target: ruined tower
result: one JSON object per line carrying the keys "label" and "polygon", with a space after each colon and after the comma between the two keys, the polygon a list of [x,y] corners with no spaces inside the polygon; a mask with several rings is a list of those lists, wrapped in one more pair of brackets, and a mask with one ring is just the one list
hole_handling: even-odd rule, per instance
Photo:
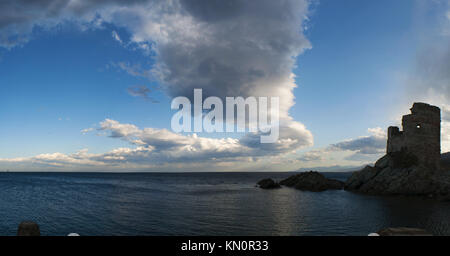
{"label": "ruined tower", "polygon": [[404,152],[410,153],[416,156],[420,164],[436,170],[439,169],[440,161],[440,127],[441,117],[439,108],[425,103],[414,103],[410,114],[403,116],[402,121],[403,131],[400,131],[398,127],[388,127],[387,154],[403,151]]}

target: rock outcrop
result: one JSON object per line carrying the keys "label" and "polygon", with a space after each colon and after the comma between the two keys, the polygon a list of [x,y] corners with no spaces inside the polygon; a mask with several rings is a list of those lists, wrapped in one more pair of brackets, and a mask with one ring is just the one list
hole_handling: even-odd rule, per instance
{"label": "rock outcrop", "polygon": [[448,152],[441,155],[441,169],[445,171],[450,171],[450,152]]}
{"label": "rock outcrop", "polygon": [[426,167],[414,163],[414,157],[412,161],[410,157],[402,154],[386,155],[376,162],[375,166],[366,166],[363,170],[353,173],[351,177],[345,182],[345,189],[347,190],[370,194],[385,195],[405,195],[446,196],[450,191],[450,181],[449,177],[440,171],[434,170],[430,170]]}
{"label": "rock outcrop", "polygon": [[312,171],[308,172],[304,172],[290,177],[280,182],[280,184],[286,186],[295,188],[301,190],[311,191],[318,192],[328,190],[339,190],[344,188],[344,182],[337,180],[327,178],[323,175],[318,172]]}
{"label": "rock outcrop", "polygon": [[379,231],[376,233],[380,236],[432,236],[432,234],[423,229],[415,228],[399,227],[397,228],[386,228]]}
{"label": "rock outcrop", "polygon": [[441,156],[435,152],[440,152],[440,112],[439,108],[422,103],[415,103],[411,111],[412,113],[403,117],[403,127],[404,131],[399,131],[398,127],[389,127],[388,134],[388,141],[386,155],[379,159],[374,166],[367,166],[360,171],[354,173],[346,182],[344,189],[363,193],[383,195],[420,195],[433,196],[445,198],[450,194],[450,171],[446,164],[445,155]]}
{"label": "rock outcrop", "polygon": [[269,178],[268,179],[264,179],[258,182],[257,184],[260,188],[265,189],[273,189],[282,187],[279,184],[273,180]]}
{"label": "rock outcrop", "polygon": [[38,224],[34,222],[30,221],[24,221],[19,224],[17,232],[17,236],[40,236],[40,229]]}

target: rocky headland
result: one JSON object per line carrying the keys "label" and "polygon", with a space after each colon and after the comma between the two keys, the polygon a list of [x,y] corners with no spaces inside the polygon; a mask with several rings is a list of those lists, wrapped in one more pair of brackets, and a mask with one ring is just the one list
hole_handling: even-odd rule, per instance
{"label": "rocky headland", "polygon": [[327,178],[322,174],[318,172],[312,171],[308,172],[304,172],[297,174],[291,176],[283,180],[278,183],[269,178],[261,180],[257,184],[261,189],[266,189],[281,188],[280,184],[281,185],[294,188],[300,190],[318,192],[328,190],[339,190],[344,188],[345,183],[341,181]]}
{"label": "rocky headland", "polygon": [[423,196],[448,198],[450,195],[450,174],[449,153],[440,155],[440,137],[441,133],[440,126],[441,121],[439,108],[425,103],[414,103],[410,114],[403,116],[402,121],[403,131],[400,131],[398,127],[389,127],[386,154],[376,162],[374,166],[367,166],[363,169],[353,173],[351,177],[346,181],[345,189],[356,192],[380,195],[418,195]]}
{"label": "rocky headland", "polygon": [[269,178],[261,180],[257,184],[258,186],[263,189],[273,189],[282,187],[279,184],[273,180]]}
{"label": "rocky headland", "polygon": [[441,121],[439,108],[425,103],[414,103],[410,114],[403,116],[402,120],[403,132],[397,127],[389,127],[387,143],[386,154],[372,166],[367,166],[359,171],[353,172],[345,183],[337,180],[328,179],[318,172],[306,172],[294,175],[280,182],[280,185],[311,191],[322,191],[330,189],[344,189],[353,192],[376,195],[392,195],[423,196],[439,198],[445,200],[450,200],[450,152],[441,155],[440,139],[441,133],[440,125]]}
{"label": "rocky headland", "polygon": [[318,192],[328,190],[339,190],[344,188],[344,182],[337,180],[327,178],[322,174],[318,172],[312,171],[308,171],[310,172],[305,172],[291,176],[286,179],[281,181],[280,184],[288,187],[292,187],[301,190]]}
{"label": "rocky headland", "polygon": [[378,160],[374,166],[367,166],[360,171],[354,172],[350,178],[345,182],[345,189],[351,191],[362,193],[377,195],[413,195],[435,197],[442,197],[447,198],[450,194],[450,172],[442,169],[438,170],[432,170],[425,166],[418,164],[413,156],[408,156],[407,153],[401,153],[399,154],[388,154]]}

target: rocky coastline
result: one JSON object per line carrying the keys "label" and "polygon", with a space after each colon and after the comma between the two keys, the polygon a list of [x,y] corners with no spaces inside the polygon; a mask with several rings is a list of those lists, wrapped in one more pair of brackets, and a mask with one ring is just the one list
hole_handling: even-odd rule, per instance
{"label": "rocky coastline", "polygon": [[386,154],[375,163],[374,166],[367,166],[358,172],[354,172],[350,178],[346,181],[345,188],[347,190],[366,194],[381,195],[392,195],[423,196],[441,198],[447,199],[450,195],[450,166],[448,162],[449,157],[449,153],[441,154],[441,129],[440,125],[441,121],[440,108],[424,103],[414,103],[411,109],[411,114],[404,115],[402,119],[402,131],[397,127],[388,127]]}
{"label": "rocky coastline", "polygon": [[310,171],[308,172],[304,172],[297,174],[291,176],[283,180],[278,183],[270,179],[263,179],[257,183],[259,187],[263,189],[267,189],[280,188],[282,185],[287,187],[291,187],[299,190],[308,191],[319,192],[327,190],[342,190],[346,184],[343,182],[338,180],[326,178],[323,174],[315,171]]}
{"label": "rocky coastline", "polygon": [[257,186],[263,189],[270,189],[281,188],[280,184],[269,178],[261,180],[257,184]]}
{"label": "rocky coastline", "polygon": [[446,159],[450,156],[450,152],[442,155],[441,169],[437,170],[431,170],[425,166],[416,164],[411,158],[402,154],[388,154],[379,159],[374,166],[366,166],[362,170],[353,172],[349,178],[344,182],[338,180],[326,178],[322,173],[314,171],[304,172],[292,175],[278,183],[271,179],[264,179],[257,183],[261,189],[267,189],[280,188],[284,186],[304,191],[319,192],[329,190],[345,190],[351,192],[372,195],[387,195],[418,196],[437,199],[443,201],[450,201],[450,161]]}
{"label": "rocky coastline", "polygon": [[310,172],[305,172],[291,176],[286,179],[281,181],[280,184],[288,187],[292,187],[299,190],[310,191],[314,191],[318,192],[328,190],[340,190],[344,188],[344,182],[337,180],[327,178],[322,174],[318,172],[312,171],[308,171]]}
{"label": "rocky coastline", "polygon": [[377,195],[395,195],[418,196],[434,197],[444,199],[450,196],[450,171],[446,169],[431,170],[425,166],[416,164],[411,164],[407,162],[402,162],[402,156],[390,155],[385,155],[376,162],[374,166],[367,166],[361,170],[353,173],[348,179],[345,184],[345,190],[366,194]]}
{"label": "rocky coastline", "polygon": [[320,173],[312,171],[300,173],[287,178],[278,184],[298,189],[318,192],[333,189],[344,189],[348,191],[365,194],[377,195],[425,196],[450,202],[450,152],[441,155],[440,140],[440,108],[424,103],[414,103],[410,114],[403,116],[402,122],[403,132],[397,127],[389,127],[386,154],[382,157],[372,166],[368,165],[361,170],[353,172],[345,183],[337,180],[328,179]]}

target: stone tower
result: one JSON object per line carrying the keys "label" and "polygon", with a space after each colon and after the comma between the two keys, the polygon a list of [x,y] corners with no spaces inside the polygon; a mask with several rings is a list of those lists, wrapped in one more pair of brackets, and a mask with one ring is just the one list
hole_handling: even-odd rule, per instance
{"label": "stone tower", "polygon": [[388,154],[401,151],[413,154],[418,158],[418,163],[438,171],[440,163],[440,127],[441,117],[439,108],[425,103],[414,103],[410,114],[403,116],[402,121],[403,131],[400,131],[398,127],[389,127],[388,130],[387,153]]}

